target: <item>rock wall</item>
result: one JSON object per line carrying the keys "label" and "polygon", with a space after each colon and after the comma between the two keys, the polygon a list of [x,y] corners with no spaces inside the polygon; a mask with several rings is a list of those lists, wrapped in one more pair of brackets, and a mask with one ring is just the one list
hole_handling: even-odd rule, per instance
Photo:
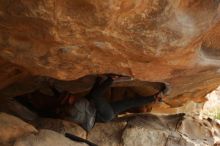
{"label": "rock wall", "polygon": [[[128,75],[142,81],[166,83],[169,87],[169,91],[164,99],[168,104],[153,104],[153,111],[158,112],[174,113],[179,111],[184,112],[192,112],[193,107],[183,104],[188,103],[194,106],[194,102],[203,102],[205,95],[217,87],[220,83],[220,0],[214,0],[103,0],[4,0],[0,0],[0,90],[18,81],[25,82],[27,78],[32,79],[32,75],[46,76],[62,80],[75,80],[86,75],[110,73]],[[62,120],[40,119],[34,127],[10,115],[0,114],[0,145],[30,146],[45,145],[84,145],[70,141],[61,134],[66,131],[73,133],[102,145],[126,145],[139,146],[148,144],[152,146],[167,145],[213,145],[219,137],[219,124],[209,119],[201,120],[197,118],[185,116],[183,120],[181,115],[163,117],[150,115],[136,116],[122,121],[105,124],[97,124],[91,133],[87,133],[77,126]],[[176,110],[172,107],[181,107]]]}
{"label": "rock wall", "polygon": [[[138,79],[149,81],[156,81],[169,83],[171,88],[168,99],[174,106],[181,106],[185,101],[192,100],[199,102],[204,101],[203,96],[220,84],[219,63],[220,46],[219,42],[220,36],[220,13],[219,0],[138,0],[134,1],[130,0],[55,0],[28,0],[0,0],[0,55],[4,63],[1,64],[1,77],[3,81],[0,86],[3,87],[9,84],[18,77],[22,77],[27,72],[32,74],[48,76],[63,80],[73,80],[88,74],[107,73],[114,73],[130,75]],[[20,67],[20,71],[6,68],[15,64],[15,68]],[[5,76],[4,72],[10,74]]]}

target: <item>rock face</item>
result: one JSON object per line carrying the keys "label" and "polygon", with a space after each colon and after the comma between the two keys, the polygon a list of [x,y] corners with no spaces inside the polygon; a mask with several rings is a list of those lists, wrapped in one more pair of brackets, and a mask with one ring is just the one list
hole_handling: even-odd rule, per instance
{"label": "rock face", "polygon": [[[44,75],[64,80],[71,80],[76,79],[85,75],[97,73],[114,73],[130,75],[138,79],[149,81],[156,81],[169,83],[171,88],[169,96],[176,98],[171,100],[173,105],[180,106],[187,100],[202,101],[202,97],[216,87],[220,82],[219,66],[220,46],[219,42],[220,36],[220,15],[219,0],[139,0],[135,1],[131,0],[66,0],[31,0],[27,1],[23,0],[12,0],[10,1],[0,0],[0,55],[3,61],[1,68],[3,72],[10,73],[9,81],[4,78],[4,82],[0,87],[6,86],[14,80],[25,75],[26,71],[38,75]],[[20,65],[20,70],[9,70],[5,67],[15,64],[15,68]]]}
{"label": "rock face", "polygon": [[41,130],[38,135],[31,135],[24,137],[23,137],[19,139],[15,142],[14,146],[53,146],[62,146],[60,145],[67,146],[88,146],[85,144],[83,144],[71,141],[70,139],[66,138],[62,135],[53,131],[49,130]]}
{"label": "rock face", "polygon": [[[52,146],[50,145],[57,146],[62,146],[60,145],[67,146],[86,146],[86,144],[83,144],[75,142],[54,131],[43,129],[39,130],[39,131],[33,126],[27,123],[16,117],[4,113],[0,113],[0,145],[3,146]],[[65,131],[67,132],[74,133],[78,135],[78,136],[82,136],[83,130],[70,130],[72,128],[72,129],[80,129],[80,127],[79,126],[75,126],[76,128],[72,126],[71,127],[67,125],[63,126],[64,127],[69,129]],[[52,120],[55,125],[61,129],[62,127],[61,125],[57,124],[59,120]],[[49,129],[55,130],[57,129],[50,125],[51,126],[46,128]],[[43,119],[38,121],[40,122],[38,123],[43,123],[43,121],[46,126],[47,125],[44,121]],[[45,128],[41,126],[40,126],[40,128]],[[62,122],[66,123],[65,121]],[[61,131],[58,132],[62,133]],[[47,122],[48,124],[48,119]]]}
{"label": "rock face", "polygon": [[131,145],[138,146],[157,146],[162,146],[167,145],[171,146],[182,145],[193,146],[198,144],[202,146],[209,145],[213,145],[214,143],[214,138],[209,139],[209,135],[210,137],[214,131],[212,131],[208,128],[210,124],[207,120],[203,120],[203,121],[196,118],[192,117],[185,116],[184,119],[182,115],[166,116],[154,116],[148,115],[141,117],[141,116],[131,120],[128,124],[129,125],[125,130],[122,137],[123,139],[124,145],[131,146]]}
{"label": "rock face", "polygon": [[33,126],[27,123],[26,123],[18,118],[4,113],[0,113],[0,144],[2,143],[6,143],[15,140],[17,138],[24,136],[31,133],[36,133],[37,131]]}
{"label": "rock face", "polygon": [[[4,126],[0,126],[0,144],[4,146],[52,146],[86,146],[86,144],[82,143],[75,142],[68,139],[63,136],[64,132],[67,132],[78,136],[88,140],[101,146],[199,146],[211,146],[215,144],[220,143],[220,125],[216,122],[210,119],[201,119],[194,117],[181,114],[165,116],[154,115],[148,114],[136,115],[132,115],[125,117],[120,118],[114,121],[105,124],[101,123],[97,123],[93,129],[88,133],[87,133],[77,125],[72,125],[66,121],[55,119],[40,119],[36,122],[38,122],[37,130],[30,125],[15,117],[5,114],[1,113],[0,124],[6,122],[4,118],[9,117],[14,120],[7,121],[8,125],[14,125],[14,126],[7,127],[7,131]],[[10,131],[16,130],[19,125],[21,134],[16,134]],[[24,129],[21,128],[24,123],[27,125]],[[7,135],[7,139],[3,141],[4,135]],[[14,119],[20,121],[15,124]],[[29,130],[27,133],[27,128]]]}
{"label": "rock face", "polygon": [[[103,0],[6,0],[0,0],[0,90],[17,81],[26,82],[26,79],[32,80],[32,75],[52,77],[61,80],[75,80],[86,75],[112,73],[132,76],[138,80],[152,82],[166,83],[170,89],[165,100],[168,104],[157,104],[153,106],[153,111],[170,113],[174,111],[169,107],[180,107],[189,102],[203,102],[205,95],[217,87],[220,83],[220,0],[214,0]],[[112,125],[104,125],[98,124],[93,132],[101,137],[105,134],[102,142],[91,134],[87,135],[83,132],[80,132],[82,137],[90,139],[95,142],[101,143],[105,144],[112,132],[118,134],[110,138],[114,141],[111,145],[146,145],[147,142],[150,145],[195,145],[195,143],[203,145],[214,144],[213,136],[218,135],[219,131],[209,131],[214,124],[206,119],[206,123],[200,123],[200,120],[191,118],[184,120],[178,128],[167,129],[163,124],[178,123],[173,116],[170,121],[163,117],[155,118],[158,123],[152,126],[156,129],[151,129],[151,127],[140,127],[140,119],[135,121],[139,124],[130,124],[119,123]],[[55,139],[60,138],[69,143],[62,135],[48,131],[42,131],[36,135],[30,135],[16,142],[17,146],[30,144],[29,138],[33,146],[36,146],[35,140],[39,138],[40,144],[45,144],[46,141],[51,138]],[[81,90],[82,87],[91,88],[88,84],[80,81],[76,86],[75,90]],[[12,139],[16,136],[21,136],[24,129],[13,132],[9,130]],[[0,137],[4,141],[11,141],[7,134]],[[155,123],[147,117],[148,123],[144,122],[147,126]],[[58,125],[55,130],[62,133],[66,128],[61,129]],[[190,109],[186,106],[178,110],[183,112]],[[30,128],[26,133],[35,131],[34,128]],[[140,139],[134,137],[142,136],[143,132],[145,136]],[[103,129],[104,133],[99,134],[99,129]],[[16,92],[21,93],[17,87],[15,85]],[[73,129],[69,131],[78,131],[80,128]],[[55,145],[53,141],[49,141],[50,145]],[[11,127],[7,125],[3,125],[3,128]],[[196,129],[192,132],[191,125]],[[157,141],[152,135],[158,137]],[[12,119],[12,124],[16,125],[17,121],[14,124]],[[62,88],[65,84],[60,84]],[[48,138],[43,139],[44,135]]]}
{"label": "rock face", "polygon": [[[94,131],[92,130],[89,135],[97,135],[92,137],[92,140],[90,136],[87,138],[93,141],[93,142],[97,142],[101,145],[108,146],[194,146],[198,145],[203,146],[210,146],[217,142],[216,138],[218,139],[220,133],[219,128],[219,124],[214,121],[205,119],[201,120],[201,119],[189,116],[185,116],[181,114],[177,115],[165,116],[145,115],[141,115],[133,117],[128,118],[125,127],[122,122],[116,123],[109,123],[112,127],[116,126],[118,130],[111,130],[107,127],[109,126],[97,124]],[[99,130],[101,137],[106,137],[101,140],[98,132]],[[104,139],[107,137],[111,143],[107,142]]]}

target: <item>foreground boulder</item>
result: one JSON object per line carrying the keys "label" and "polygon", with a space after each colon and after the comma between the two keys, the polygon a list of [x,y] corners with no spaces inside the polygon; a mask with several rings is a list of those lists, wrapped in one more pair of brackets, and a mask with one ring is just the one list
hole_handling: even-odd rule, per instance
{"label": "foreground boulder", "polygon": [[119,118],[114,121],[107,123],[97,123],[93,129],[87,134],[82,128],[75,124],[58,119],[39,119],[37,122],[37,130],[32,126],[13,116],[2,113],[0,115],[0,144],[4,146],[52,146],[86,146],[86,144],[76,142],[64,137],[64,133],[67,132],[88,140],[101,146],[166,146],[211,146],[220,142],[220,124],[211,119],[201,119],[197,117],[190,116],[182,114],[163,116],[147,114],[134,115],[130,115]]}
{"label": "foreground boulder", "polygon": [[198,146],[196,145],[205,146],[211,146],[218,142],[219,142],[220,132],[220,125],[216,121],[209,119],[200,119],[197,117],[188,116],[183,114],[172,115],[168,116],[159,116],[148,114],[142,114],[144,115],[129,116],[107,124],[97,124],[88,135],[88,139],[98,144],[106,146],[116,146],[120,145],[129,146],[166,146],[164,145],[171,146]]}
{"label": "foreground boulder", "polygon": [[14,116],[3,113],[0,113],[0,143],[6,143],[14,140],[20,137],[27,135],[31,133],[37,133],[37,130],[31,125]]}
{"label": "foreground boulder", "polygon": [[64,136],[64,135],[58,133],[50,130],[40,130],[38,134],[34,135],[35,134],[28,135],[28,136],[17,139],[14,145],[15,146],[88,146],[85,144],[83,144],[75,142],[65,137]]}
{"label": "foreground boulder", "polygon": [[203,146],[211,146],[217,143],[216,138],[220,136],[220,125],[216,122],[210,119],[200,119],[195,117],[179,115],[167,116],[156,116],[148,115],[146,116],[141,116],[131,120],[128,124],[129,125],[125,130],[122,135],[123,143],[126,146],[162,146],[166,145],[171,146],[194,146],[198,145]]}

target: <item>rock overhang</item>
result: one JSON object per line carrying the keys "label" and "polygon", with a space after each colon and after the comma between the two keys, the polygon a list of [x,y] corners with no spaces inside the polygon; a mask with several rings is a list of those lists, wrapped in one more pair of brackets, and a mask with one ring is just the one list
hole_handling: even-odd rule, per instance
{"label": "rock overhang", "polygon": [[[220,82],[219,65],[220,31],[219,0],[200,0],[186,1],[182,0],[172,1],[164,0],[152,1],[148,0],[140,1],[129,1],[125,0],[115,1],[89,1],[91,0],[75,1],[68,0],[56,1],[52,0],[46,1],[25,1],[24,0],[11,2],[1,1],[0,14],[0,56],[4,61],[2,69],[3,73],[2,77],[9,78],[3,80],[2,87],[22,78],[29,73],[37,75],[48,76],[62,80],[74,80],[89,74],[95,74],[112,73],[128,75],[140,80],[154,82],[161,82],[169,84],[170,90],[167,100],[175,106],[181,106],[186,102],[190,100],[198,102],[204,101],[204,96],[218,86]],[[20,73],[15,72],[13,69],[5,69],[9,65],[19,68]]]}

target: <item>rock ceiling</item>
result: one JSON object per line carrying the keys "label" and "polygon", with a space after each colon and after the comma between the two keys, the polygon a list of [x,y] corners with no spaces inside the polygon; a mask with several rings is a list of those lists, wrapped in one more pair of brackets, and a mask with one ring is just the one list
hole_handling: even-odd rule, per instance
{"label": "rock ceiling", "polygon": [[113,73],[129,75],[141,80],[150,81],[163,82],[169,84],[170,88],[167,100],[174,105],[179,106],[189,100],[200,102],[206,94],[215,88],[220,84],[220,0],[129,0],[36,0],[0,0],[0,69],[0,88],[6,87],[5,86],[30,74],[48,76],[62,80],[73,80],[89,74],[104,73]]}

